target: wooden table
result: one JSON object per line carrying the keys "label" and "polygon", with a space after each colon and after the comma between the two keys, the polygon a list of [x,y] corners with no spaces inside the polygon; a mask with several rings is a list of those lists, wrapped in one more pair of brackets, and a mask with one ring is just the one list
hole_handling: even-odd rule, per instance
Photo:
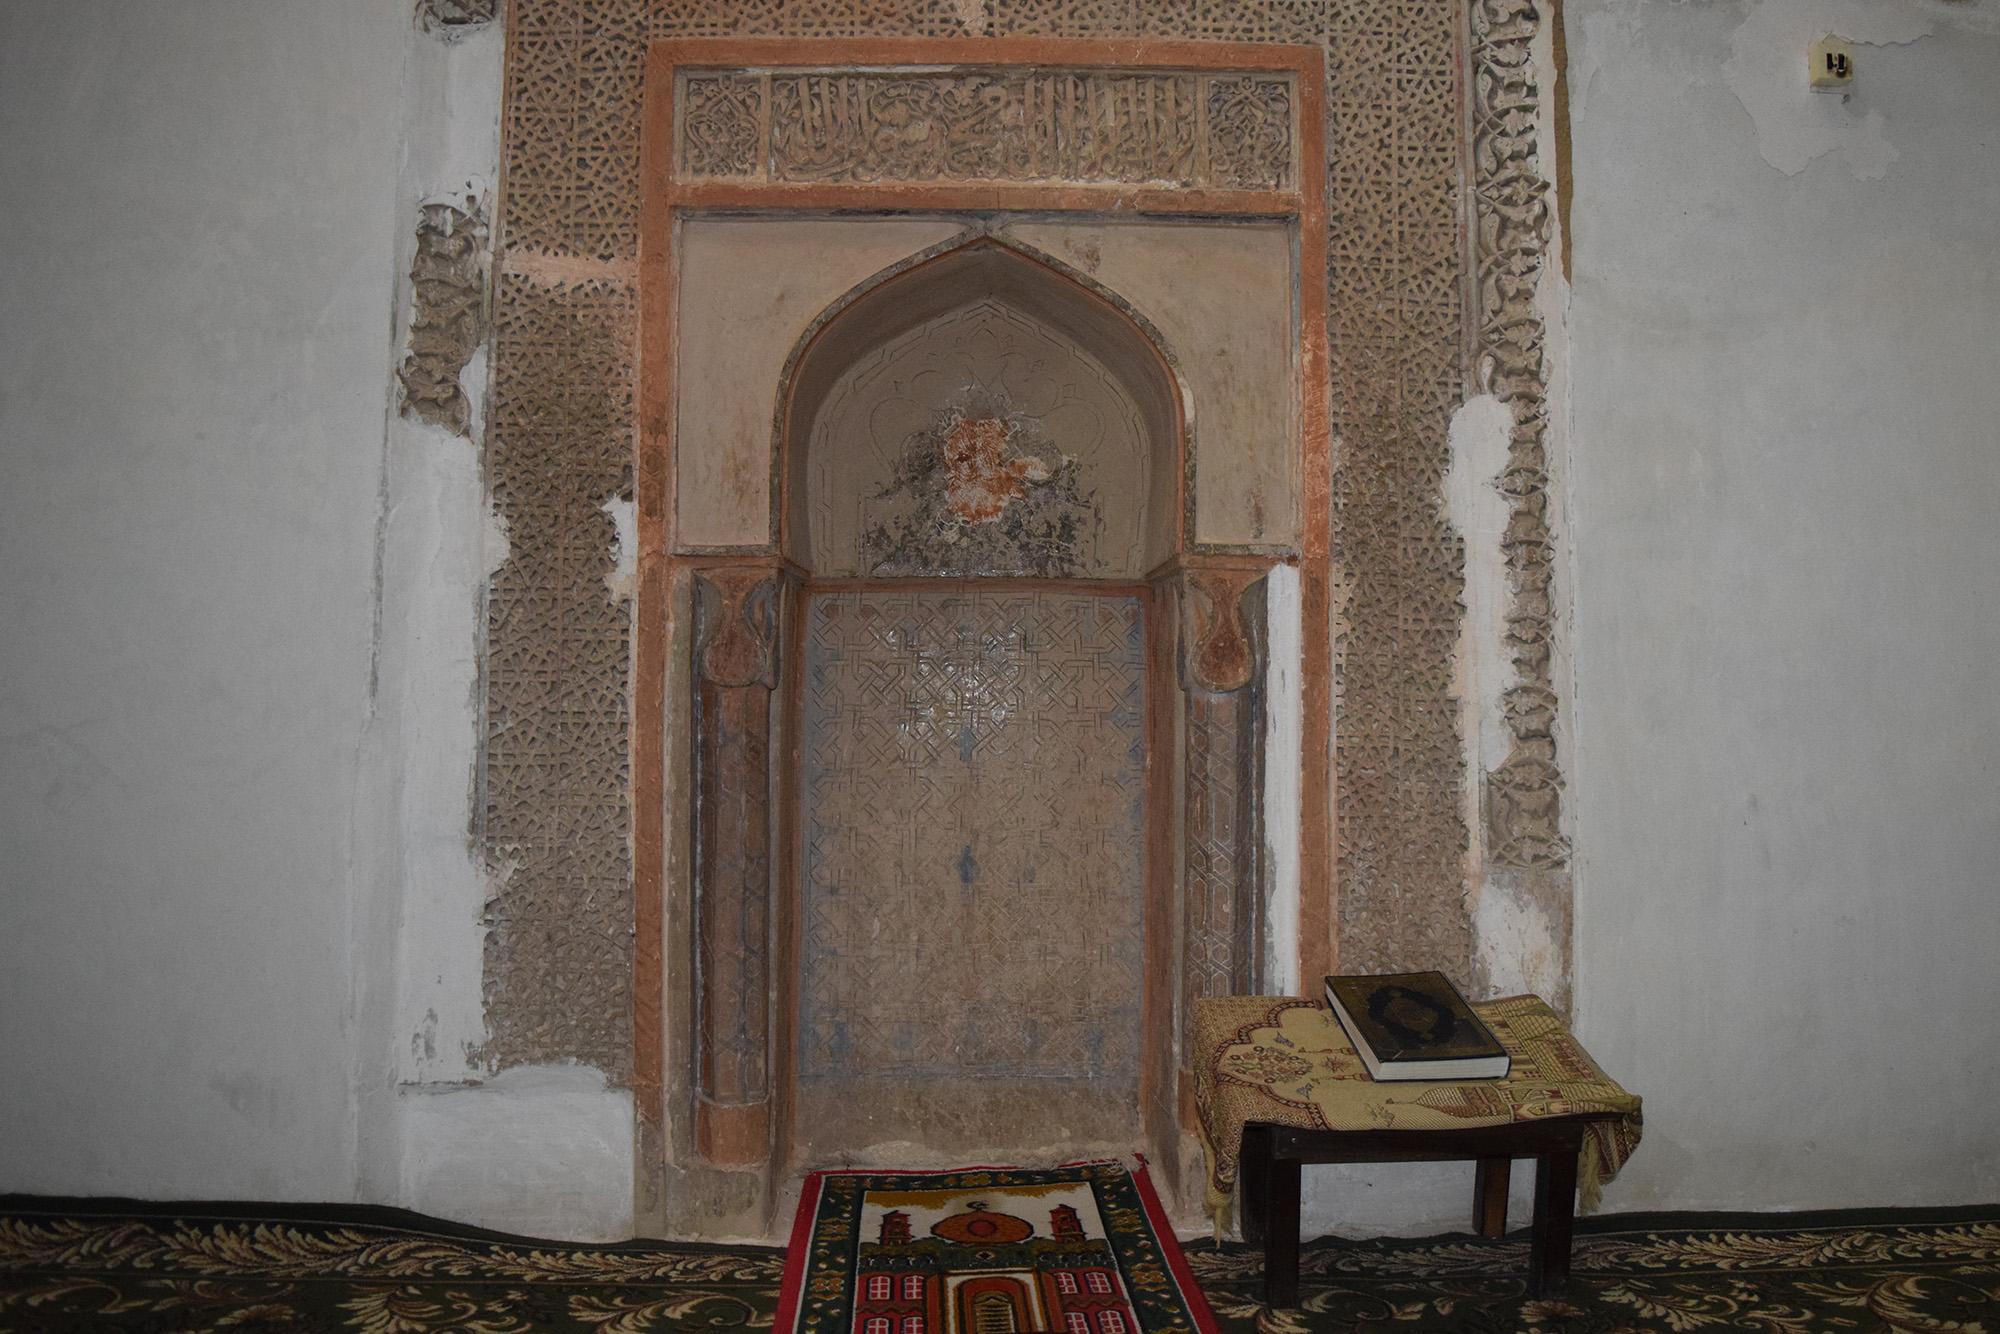
{"label": "wooden table", "polygon": [[1195,1001],[1191,1062],[1197,1127],[1209,1166],[1205,1201],[1220,1230],[1239,1180],[1244,1192],[1245,1235],[1265,1248],[1267,1296],[1276,1305],[1291,1305],[1297,1299],[1300,1176],[1305,1163],[1465,1160],[1477,1163],[1475,1229],[1490,1237],[1504,1232],[1509,1169],[1514,1158],[1534,1158],[1538,1168],[1530,1282],[1538,1295],[1552,1290],[1566,1278],[1579,1183],[1589,1196],[1614,1176],[1641,1139],[1641,1100],[1603,1072],[1546,1001],[1526,995],[1475,1002],[1473,1008],[1512,1057],[1503,1080],[1374,1081],[1324,1003],[1295,997],[1227,996]]}
{"label": "wooden table", "polygon": [[1473,1225],[1479,1235],[1496,1238],[1504,1234],[1512,1159],[1536,1159],[1536,1185],[1530,1251],[1530,1293],[1538,1297],[1558,1291],[1569,1273],[1579,1154],[1587,1125],[1616,1118],[1616,1113],[1590,1113],[1492,1126],[1436,1129],[1325,1130],[1258,1122],[1245,1125],[1242,1138],[1243,1231],[1247,1240],[1264,1248],[1264,1301],[1279,1308],[1297,1305],[1299,1284],[1301,1171],[1303,1164],[1471,1160],[1476,1162]]}

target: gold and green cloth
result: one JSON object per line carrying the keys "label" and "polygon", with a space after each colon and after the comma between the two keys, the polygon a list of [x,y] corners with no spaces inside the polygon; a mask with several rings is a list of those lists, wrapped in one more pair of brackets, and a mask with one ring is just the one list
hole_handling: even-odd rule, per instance
{"label": "gold and green cloth", "polygon": [[1338,1022],[1321,1001],[1265,996],[1218,997],[1196,1001],[1193,1058],[1200,1132],[1209,1165],[1207,1205],[1219,1233],[1227,1225],[1243,1130],[1251,1122],[1333,1131],[1418,1130],[1484,1127],[1590,1113],[1617,1113],[1618,1117],[1587,1126],[1577,1172],[1583,1212],[1594,1210],[1601,1190],[1636,1149],[1641,1133],[1641,1100],[1605,1075],[1549,1006],[1533,994],[1474,1003],[1473,1008],[1511,1055],[1511,1073],[1502,1080],[1378,1082],[1371,1077]]}

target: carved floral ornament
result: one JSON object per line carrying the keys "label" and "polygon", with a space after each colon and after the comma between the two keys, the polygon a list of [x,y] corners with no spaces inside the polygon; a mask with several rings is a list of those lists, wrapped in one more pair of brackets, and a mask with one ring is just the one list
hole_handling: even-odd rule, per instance
{"label": "carved floral ornament", "polygon": [[911,71],[797,70],[686,70],[679,75],[676,162],[682,178],[769,182],[940,182],[978,180],[1043,181],[1252,190],[1290,190],[1297,181],[1295,113],[1297,100],[1290,74],[1265,72],[1167,72],[1013,66]]}
{"label": "carved floral ornament", "polygon": [[487,331],[488,220],[485,202],[474,194],[459,198],[429,201],[420,206],[415,248],[409,273],[412,309],[407,339],[407,352],[396,374],[402,389],[402,415],[443,427],[460,436],[470,437],[471,403],[460,377]]}
{"label": "carved floral ornament", "polygon": [[698,607],[696,662],[702,680],[721,687],[761,686],[775,689],[781,613],[781,571],[769,566],[712,567],[699,572],[696,583]]}
{"label": "carved floral ornament", "polygon": [[1244,601],[1250,589],[1262,581],[1268,571],[1261,567],[1186,570],[1180,580],[1181,661],[1186,687],[1216,693],[1232,693],[1252,684],[1261,668],[1261,647],[1245,615]]}
{"label": "carved floral ornament", "polygon": [[1501,544],[1511,592],[1505,640],[1514,674],[1499,703],[1510,735],[1510,752],[1499,766],[1484,776],[1484,810],[1491,858],[1499,865],[1541,869],[1566,865],[1569,847],[1561,832],[1561,775],[1554,736],[1558,704],[1552,673],[1554,539],[1548,518],[1546,330],[1534,303],[1552,229],[1547,183],[1540,170],[1535,142],[1539,95],[1531,52],[1540,17],[1531,0],[1478,0],[1472,11],[1475,46],[1472,83],[1480,376],[1484,388],[1507,404],[1513,417],[1508,456],[1497,485],[1511,507]]}

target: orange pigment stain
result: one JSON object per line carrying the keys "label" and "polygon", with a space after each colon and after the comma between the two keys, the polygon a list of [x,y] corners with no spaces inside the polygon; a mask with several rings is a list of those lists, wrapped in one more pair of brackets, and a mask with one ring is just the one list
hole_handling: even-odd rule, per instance
{"label": "orange pigment stain", "polygon": [[970,523],[997,521],[1009,503],[1024,496],[1028,483],[1046,481],[1050,474],[1046,465],[1033,457],[1005,457],[1006,445],[1012,431],[1008,423],[1000,418],[961,419],[950,431],[944,442],[947,505],[955,515]]}

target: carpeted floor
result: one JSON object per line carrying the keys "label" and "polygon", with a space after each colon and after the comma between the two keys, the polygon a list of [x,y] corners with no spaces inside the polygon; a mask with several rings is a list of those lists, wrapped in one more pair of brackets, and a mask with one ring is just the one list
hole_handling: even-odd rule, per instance
{"label": "carpeted floor", "polygon": [[[0,1331],[361,1331],[365,1334],[528,1334],[529,1330],[618,1334],[769,1327],[783,1264],[778,1250],[643,1242],[598,1247],[550,1244],[458,1227],[395,1210],[333,1206],[148,1205],[0,1197]],[[1306,1249],[1301,1308],[1275,1312],[1259,1305],[1260,1260],[1245,1247],[1190,1243],[1187,1253],[1224,1329],[1234,1331],[1584,1332],[1750,1330],[1786,1334],[1820,1331],[2000,1331],[2000,1206],[1794,1215],[1625,1215],[1580,1222],[1571,1284],[1559,1301],[1525,1298],[1525,1235],[1495,1242],[1460,1235],[1412,1241],[1316,1242]]]}

